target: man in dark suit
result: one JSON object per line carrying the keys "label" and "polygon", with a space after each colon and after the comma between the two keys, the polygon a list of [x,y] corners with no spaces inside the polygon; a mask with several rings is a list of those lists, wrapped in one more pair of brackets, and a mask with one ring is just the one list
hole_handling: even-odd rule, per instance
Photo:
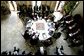
{"label": "man in dark suit", "polygon": [[50,12],[50,7],[46,5],[46,7],[45,5],[46,9],[45,12],[46,16],[48,16]]}
{"label": "man in dark suit", "polygon": [[22,35],[25,39],[26,40],[30,38],[31,38],[31,34],[30,36],[27,29],[24,34],[25,35]]}
{"label": "man in dark suit", "polygon": [[44,18],[44,14],[46,13],[44,13],[46,9],[45,5],[41,5],[39,8],[39,10],[40,10],[42,14],[42,18]]}
{"label": "man in dark suit", "polygon": [[40,52],[40,49],[38,50],[37,51],[35,54],[36,55],[47,55],[47,51],[45,49],[43,54]]}
{"label": "man in dark suit", "polygon": [[7,55],[7,51],[4,51],[0,54],[3,55]]}
{"label": "man in dark suit", "polygon": [[59,55],[58,48],[59,47],[56,47],[56,51],[55,54],[58,55]]}
{"label": "man in dark suit", "polygon": [[33,18],[32,15],[33,10],[32,9],[32,5],[29,5],[28,9],[27,7],[27,16],[30,16],[28,17]]}

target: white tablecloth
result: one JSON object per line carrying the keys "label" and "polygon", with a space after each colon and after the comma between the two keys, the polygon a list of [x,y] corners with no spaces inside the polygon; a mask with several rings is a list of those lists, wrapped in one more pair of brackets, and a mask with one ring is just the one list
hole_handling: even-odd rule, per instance
{"label": "white tablecloth", "polygon": [[[42,20],[32,21],[31,30],[30,30],[33,34],[33,32],[37,33],[35,32],[39,33],[39,40],[45,40],[51,37],[51,35],[49,35],[49,31],[47,31],[51,28],[48,26],[48,22],[46,22],[43,18]],[[53,29],[52,27],[51,30],[55,31],[54,27]],[[44,38],[42,34],[45,33]],[[37,27],[41,27],[42,28],[35,28]],[[36,25],[36,24],[40,24],[37,26]],[[28,26],[29,25],[25,26],[28,27]],[[32,30],[33,30],[33,31],[32,32]]]}
{"label": "white tablecloth", "polygon": [[55,17],[54,22],[56,22],[62,18],[63,16],[64,15],[59,12],[54,12],[53,14]]}

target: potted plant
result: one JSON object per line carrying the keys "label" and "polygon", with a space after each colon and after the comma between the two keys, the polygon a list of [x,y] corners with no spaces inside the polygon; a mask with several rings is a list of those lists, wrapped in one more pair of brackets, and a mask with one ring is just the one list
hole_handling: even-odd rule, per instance
{"label": "potted plant", "polygon": [[71,12],[75,5],[77,1],[67,1],[64,6],[64,10],[66,14],[69,14]]}

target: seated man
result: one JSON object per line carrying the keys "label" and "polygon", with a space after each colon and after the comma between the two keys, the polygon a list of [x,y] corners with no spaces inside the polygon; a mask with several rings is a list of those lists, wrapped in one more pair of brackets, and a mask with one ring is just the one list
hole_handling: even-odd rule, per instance
{"label": "seated man", "polygon": [[[67,35],[66,39],[63,39],[66,40],[69,38],[77,36],[79,33],[80,35],[80,26],[78,24],[74,25],[76,24],[72,25],[72,30],[69,26],[67,29],[68,29],[67,31]],[[69,28],[70,28],[71,29],[69,29]]]}
{"label": "seated man", "polygon": [[59,47],[56,47],[56,51],[55,54],[58,55],[59,55],[58,48]]}
{"label": "seated man", "polygon": [[24,34],[25,35],[21,35],[26,39],[30,38],[30,34],[29,36],[28,31],[27,29]]}
{"label": "seated man", "polygon": [[47,55],[47,51],[43,49],[45,48],[41,47],[40,48],[35,54],[36,55]]}
{"label": "seated man", "polygon": [[39,39],[38,40],[38,36],[33,35],[30,40],[31,45],[36,45],[37,44]]}
{"label": "seated man", "polygon": [[8,54],[8,55],[12,55],[10,50]]}
{"label": "seated man", "polygon": [[29,7],[27,9],[27,16],[30,16],[28,17],[33,18],[32,13],[33,12],[32,7],[30,4]]}
{"label": "seated man", "polygon": [[18,55],[20,54],[16,51],[12,53],[14,54],[12,55]]}
{"label": "seated man", "polygon": [[34,54],[37,55],[41,55],[40,50],[39,50]]}
{"label": "seated man", "polygon": [[34,13],[37,13],[38,9],[38,6],[34,6]]}
{"label": "seated man", "polygon": [[19,47],[17,50],[16,47],[14,47],[13,55],[19,55],[19,49],[20,51]]}
{"label": "seated man", "polygon": [[0,54],[3,55],[7,55],[7,51],[4,51]]}
{"label": "seated man", "polygon": [[60,50],[64,50],[62,44]]}
{"label": "seated man", "polygon": [[78,40],[74,39],[75,40],[72,40],[71,44],[68,46],[71,47],[80,46],[82,44],[81,41],[82,40]]}
{"label": "seated man", "polygon": [[48,16],[50,12],[50,7],[46,5],[46,7],[45,5],[46,9],[45,12],[46,16]]}
{"label": "seated man", "polygon": [[26,8],[27,8],[25,4],[23,4],[21,8],[22,16],[26,16]]}
{"label": "seated man", "polygon": [[42,14],[42,18],[44,18],[45,11],[46,9],[45,5],[41,5],[39,8],[39,10],[40,10]]}
{"label": "seated man", "polygon": [[20,49],[18,48],[17,50],[16,47],[14,47],[14,51],[13,52],[17,51],[18,53]]}
{"label": "seated man", "polygon": [[75,22],[79,24],[80,24],[81,20],[79,19],[81,19],[81,15],[79,14],[75,14],[77,15],[73,15],[75,16],[73,17]]}
{"label": "seated man", "polygon": [[55,51],[56,55],[65,55],[63,51],[63,46],[61,46],[61,48],[56,47],[56,53]]}

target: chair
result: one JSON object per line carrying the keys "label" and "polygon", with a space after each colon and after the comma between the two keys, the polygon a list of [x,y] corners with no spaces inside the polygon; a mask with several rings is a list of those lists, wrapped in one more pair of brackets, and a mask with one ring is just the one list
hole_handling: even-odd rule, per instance
{"label": "chair", "polygon": [[44,41],[43,44],[47,47],[53,44],[53,41],[50,39],[48,39]]}
{"label": "chair", "polygon": [[55,24],[56,31],[60,25],[57,21]]}
{"label": "chair", "polygon": [[47,55],[47,51],[42,47],[40,47],[35,54],[36,55]]}

